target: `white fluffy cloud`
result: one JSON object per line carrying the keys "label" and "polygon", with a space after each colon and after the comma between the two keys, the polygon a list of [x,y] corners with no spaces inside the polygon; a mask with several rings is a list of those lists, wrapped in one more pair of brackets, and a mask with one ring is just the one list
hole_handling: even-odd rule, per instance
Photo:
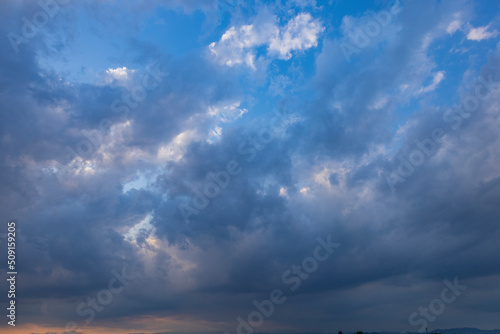
{"label": "white fluffy cloud", "polygon": [[218,42],[213,42],[208,46],[212,54],[219,63],[229,66],[232,66],[244,64],[255,70],[255,61],[257,57],[256,48],[263,46],[267,46],[267,56],[287,60],[292,57],[292,52],[306,50],[317,46],[319,35],[324,29],[319,21],[312,18],[310,14],[306,13],[301,13],[290,20],[284,27],[280,27],[275,23],[276,19],[273,15],[264,22],[260,20],[248,25],[244,25],[239,27],[232,27],[226,31]]}
{"label": "white fluffy cloud", "polygon": [[270,52],[279,54],[279,59],[291,59],[291,51],[299,50],[305,50],[317,46],[318,40],[318,36],[324,29],[317,20],[313,20],[310,14],[303,13],[290,20],[288,23],[283,29],[279,30],[279,35],[273,37],[270,42],[269,49]]}
{"label": "white fluffy cloud", "polygon": [[254,48],[267,43],[273,33],[277,33],[277,27],[270,23],[259,26],[256,24],[245,25],[238,28],[232,27],[224,33],[219,42],[214,42],[209,45],[209,48],[211,52],[219,62],[228,66],[232,66],[244,64],[255,69],[254,61],[255,59],[255,53]]}
{"label": "white fluffy cloud", "polygon": [[228,104],[219,105],[213,106],[209,106],[209,115],[219,118],[221,122],[225,123],[232,122],[242,117],[248,110],[240,107],[240,102],[236,100],[236,102]]}
{"label": "white fluffy cloud", "polygon": [[96,83],[100,85],[107,85],[114,84],[122,86],[126,86],[129,82],[135,72],[135,69],[130,69],[126,67],[118,67],[116,68],[109,68],[104,71],[97,74]]}
{"label": "white fluffy cloud", "polygon": [[467,39],[477,41],[479,41],[496,37],[498,34],[498,30],[488,31],[490,25],[485,26],[475,28],[471,28],[467,36]]}

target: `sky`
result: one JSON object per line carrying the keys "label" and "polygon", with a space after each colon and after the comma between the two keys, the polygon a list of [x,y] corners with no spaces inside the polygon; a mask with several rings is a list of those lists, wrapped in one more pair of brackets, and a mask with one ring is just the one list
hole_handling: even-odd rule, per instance
{"label": "sky", "polygon": [[500,328],[499,246],[500,230],[500,2],[495,0],[292,0],[288,1],[188,0],[51,0],[31,1],[1,0],[0,5],[0,202],[2,263],[1,300],[3,310],[8,304],[7,260],[8,222],[16,223],[16,327],[3,315],[0,333],[225,333],[232,334],[359,331],[423,332],[437,328],[475,327],[485,329]]}

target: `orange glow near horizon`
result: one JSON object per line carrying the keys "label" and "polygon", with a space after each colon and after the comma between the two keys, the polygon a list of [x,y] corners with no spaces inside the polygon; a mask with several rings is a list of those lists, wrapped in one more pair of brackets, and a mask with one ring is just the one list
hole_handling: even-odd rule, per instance
{"label": "orange glow near horizon", "polygon": [[218,323],[211,323],[203,321],[195,320],[182,319],[175,317],[142,316],[131,318],[122,319],[118,322],[115,322],[120,328],[111,324],[96,326],[82,326],[75,332],[66,332],[66,329],[62,327],[46,326],[34,324],[26,324],[18,325],[14,327],[10,326],[0,326],[0,333],[19,334],[44,334],[48,333],[53,334],[73,333],[90,334],[119,334],[140,333],[149,334],[161,332],[208,332],[221,331],[216,327],[224,324]]}

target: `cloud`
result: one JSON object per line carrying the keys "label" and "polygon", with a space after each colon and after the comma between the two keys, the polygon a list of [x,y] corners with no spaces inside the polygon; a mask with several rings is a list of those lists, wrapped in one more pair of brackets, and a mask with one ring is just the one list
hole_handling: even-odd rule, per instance
{"label": "cloud", "polygon": [[317,46],[319,34],[324,30],[318,20],[313,20],[310,14],[306,13],[301,13],[288,22],[286,26],[282,29],[280,29],[279,34],[271,39],[269,43],[269,52],[279,54],[279,58],[287,60],[292,57],[292,51],[300,51],[309,49]]}
{"label": "cloud", "polygon": [[426,93],[434,91],[441,82],[445,77],[445,72],[443,71],[438,71],[438,72],[434,74],[432,83],[429,85],[425,87],[423,87],[419,90],[419,94]]}
{"label": "cloud", "polygon": [[276,19],[275,16],[263,13],[259,15],[252,24],[236,27],[232,27],[226,31],[218,42],[214,42],[209,45],[209,49],[211,53],[218,62],[230,67],[243,64],[255,70],[255,61],[259,56],[256,50],[259,47],[266,47],[267,53],[261,57],[275,58],[287,60],[292,57],[292,51],[303,51],[317,46],[319,35],[324,29],[318,20],[313,19],[309,13],[300,13],[289,21],[284,27],[280,27],[275,23]]}
{"label": "cloud", "polygon": [[211,43],[209,47],[210,51],[217,60],[223,64],[231,67],[237,65],[245,64],[250,68],[255,69],[255,59],[256,57],[254,49],[255,47],[266,44],[276,27],[272,24],[269,23],[258,27],[260,28],[255,28],[253,24],[249,25],[245,25],[238,28],[232,27],[222,35],[220,41]]}
{"label": "cloud", "polygon": [[132,69],[128,69],[127,67],[122,67],[120,68],[110,68],[106,70],[103,76],[103,84],[110,84],[114,82],[114,81],[125,86],[131,75],[136,71]]}
{"label": "cloud", "polygon": [[211,116],[216,117],[223,123],[233,122],[242,117],[248,110],[240,107],[241,101],[237,101],[230,104],[222,104],[218,106],[209,106],[209,110],[208,114]]}
{"label": "cloud", "polygon": [[[40,57],[50,61],[42,39],[34,39],[17,54],[0,52],[0,195],[2,216],[19,220],[19,255],[25,299],[19,299],[25,321],[47,325],[86,320],[74,311],[79,304],[106,288],[113,271],[125,265],[142,274],[96,317],[95,325],[123,328],[123,332],[188,331],[234,331],[237,317],[254,310],[253,300],[264,300],[275,287],[290,291],[279,275],[302,260],[316,247],[316,238],[329,235],[343,246],[295,291],[279,311],[262,326],[262,330],[329,330],[337,328],[403,329],[412,310],[433,300],[444,278],[461,277],[470,287],[471,304],[453,304],[442,319],[443,326],[465,318],[472,324],[497,326],[497,312],[485,312],[498,297],[498,249],[500,206],[498,88],[493,87],[476,112],[461,120],[460,130],[448,131],[434,153],[392,193],[382,174],[394,170],[435,128],[450,125],[441,118],[455,99],[466,102],[471,81],[466,74],[457,82],[463,71],[498,81],[498,50],[488,50],[492,56],[482,67],[471,65],[456,72],[447,64],[452,62],[437,46],[459,27],[448,19],[464,8],[465,1],[409,1],[352,64],[346,63],[339,46],[349,29],[373,19],[373,12],[345,12],[340,3],[336,7],[312,8],[313,15],[288,6],[284,12],[237,13],[222,21],[212,36],[198,39],[199,48],[186,55],[172,56],[163,51],[166,41],[153,34],[141,35],[133,27],[150,27],[146,18],[157,19],[153,3],[128,5],[145,13],[126,29],[130,37],[109,56],[113,64],[104,64],[94,71],[107,77],[108,82],[71,80],[61,69],[42,66]],[[187,225],[177,206],[194,200],[208,183],[234,159],[243,170]],[[123,119],[110,106],[143,81],[147,66],[155,59],[168,76],[141,101],[122,102],[119,107],[138,102]],[[92,155],[65,164],[66,146],[76,147],[106,117],[113,122]],[[187,10],[167,12],[187,20],[202,17],[215,2],[164,2]],[[3,35],[15,27],[7,17],[29,17],[33,6],[16,12],[12,2],[0,2],[0,31]],[[101,2],[94,2],[88,18],[93,24],[103,18],[111,26],[121,26],[122,21],[99,11]],[[235,68],[256,68],[281,58],[265,70],[266,78],[257,82]],[[268,132],[279,114],[292,121],[280,132]],[[293,56],[319,46],[321,50],[304,60]],[[110,2],[106,14],[118,11],[121,2]],[[443,85],[443,97],[428,93]],[[7,39],[0,40],[2,51],[11,48]],[[57,47],[66,51],[72,45],[63,43]],[[485,51],[471,46],[471,54]],[[207,47],[213,59],[206,59]],[[68,62],[79,63],[73,55]]]}
{"label": "cloud", "polygon": [[488,31],[489,27],[490,29],[490,24],[485,26],[475,28],[471,28],[467,35],[467,40],[479,41],[496,37],[498,34],[498,30]]}
{"label": "cloud", "polygon": [[452,34],[453,34],[461,28],[463,24],[461,16],[462,16],[462,13],[460,12],[453,14],[453,19],[448,25],[446,28],[447,33],[451,35]]}

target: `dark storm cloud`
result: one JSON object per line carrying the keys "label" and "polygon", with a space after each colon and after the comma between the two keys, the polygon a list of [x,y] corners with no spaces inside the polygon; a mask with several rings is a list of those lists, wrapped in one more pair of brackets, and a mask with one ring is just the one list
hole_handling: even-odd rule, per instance
{"label": "dark storm cloud", "polygon": [[[74,319],[76,306],[108,283],[111,269],[120,270],[125,264],[139,272],[144,271],[135,251],[117,230],[129,227],[158,206],[158,194],[145,190],[133,190],[122,194],[122,183],[137,168],[150,168],[139,161],[130,164],[121,161],[120,156],[114,157],[116,169],[90,178],[84,174],[74,175],[79,167],[72,164],[66,165],[66,147],[76,148],[79,142],[86,139],[82,132],[99,130],[99,122],[107,116],[118,124],[110,107],[115,99],[126,93],[125,89],[115,86],[87,84],[65,84],[57,74],[42,70],[37,63],[34,52],[40,40],[32,40],[18,54],[2,52],[2,168],[4,177],[2,183],[2,195],[5,199],[2,214],[24,222],[18,231],[22,235],[19,259],[25,259],[20,269],[25,273],[20,301],[26,303],[25,314],[35,321],[62,325],[64,319]],[[232,90],[230,78],[221,77],[220,81],[214,81],[214,72],[199,56],[182,61],[161,61],[162,68],[169,76],[156,91],[151,92],[147,98],[130,112],[128,119],[136,125],[126,142],[116,149],[118,154],[130,148],[137,148],[156,153],[157,147],[182,131],[184,121],[196,114],[200,114],[200,129],[204,129],[203,114],[208,105],[229,97]],[[151,303],[150,297],[137,295],[132,289],[129,293],[136,300],[144,300],[146,308],[133,311],[138,313],[175,307],[174,301],[166,304],[163,298]],[[165,278],[168,273],[169,254],[159,252],[155,255],[158,277]],[[128,315],[131,310],[126,303],[100,314],[101,318]],[[46,299],[53,318],[47,316],[35,301]],[[165,283],[159,278],[148,295]],[[8,41],[2,38],[3,50],[9,50]],[[95,146],[96,153],[91,157],[103,161]],[[143,232],[137,237],[143,240],[148,236]],[[133,77],[139,81],[144,71]],[[69,307],[61,306],[64,301],[69,302]]]}
{"label": "dark storm cloud", "polygon": [[[3,178],[1,190],[3,201],[2,216],[14,218],[24,222],[19,230],[22,235],[19,257],[26,260],[19,267],[26,274],[20,300],[29,301],[50,297],[55,300],[85,296],[105,285],[109,278],[110,267],[118,269],[126,264],[141,271],[141,265],[137,260],[135,252],[116,229],[126,227],[131,216],[139,218],[157,206],[158,198],[149,192],[133,190],[125,194],[121,193],[123,178],[133,170],[130,166],[124,166],[121,172],[114,170],[91,179],[83,175],[75,176],[76,167],[67,164],[65,146],[75,147],[83,139],[82,132],[98,129],[100,119],[112,115],[111,103],[125,92],[121,88],[87,84],[67,86],[56,73],[44,72],[38,65],[34,52],[40,41],[35,39],[26,44],[18,54],[11,52],[8,40],[2,38],[2,68],[2,163]],[[205,83],[198,87],[187,87],[191,83],[206,81],[211,74],[200,70],[204,66],[194,59],[200,68],[189,67],[193,74],[190,78],[187,65],[171,64],[170,74],[173,81],[168,82],[142,104],[128,118],[138,124],[125,146],[154,149],[153,139],[167,141],[183,126],[181,121],[201,111],[212,98]],[[28,306],[28,313],[37,318],[40,310]],[[74,317],[74,306],[60,314]],[[159,100],[167,94],[171,100],[164,104]],[[168,260],[168,254],[162,258],[159,253],[157,257],[161,263]],[[2,26],[2,36],[11,27]],[[192,95],[204,95],[199,99],[193,99]],[[220,96],[221,89],[213,89]],[[23,12],[10,12],[20,16]]]}
{"label": "dark storm cloud", "polygon": [[[65,162],[66,146],[75,147],[84,139],[83,132],[97,130],[102,119],[109,116],[117,130],[122,121],[114,115],[110,105],[128,91],[119,84],[65,84],[56,73],[40,68],[35,55],[41,40],[30,40],[19,53],[0,52],[1,174],[2,217],[17,218],[20,228],[20,271],[24,272],[21,301],[26,303],[26,315],[33,321],[61,325],[70,319],[81,323],[85,318],[74,314],[78,304],[107,286],[112,269],[119,270],[126,265],[142,275],[98,316],[98,320],[112,320],[122,316],[161,315],[195,317],[199,320],[226,322],[230,331],[235,318],[253,310],[252,300],[267,298],[274,288],[290,289],[282,280],[282,273],[311,254],[317,238],[329,235],[342,246],[296,291],[269,322],[290,324],[300,329],[329,327],[329,317],[346,326],[353,326],[362,315],[359,325],[381,327],[384,314],[392,311],[397,325],[406,329],[408,316],[417,307],[430,301],[445,279],[466,279],[472,290],[500,272],[496,263],[499,209],[498,149],[497,90],[482,103],[480,110],[457,130],[447,132],[437,151],[393,192],[380,172],[389,173],[398,167],[397,156],[410,154],[416,140],[423,140],[442,120],[442,107],[424,106],[412,117],[402,145],[394,154],[369,154],[376,145],[389,145],[394,138],[391,127],[396,105],[406,98],[394,94],[405,78],[410,78],[416,88],[435,67],[420,46],[425,35],[436,33],[443,18],[467,2],[411,2],[386,30],[387,45],[370,45],[355,64],[347,64],[339,48],[340,40],[326,40],[317,59],[317,74],[310,86],[320,90],[314,102],[292,103],[290,116],[299,120],[267,143],[253,146],[255,158],[248,161],[251,154],[238,152],[264,128],[270,128],[272,111],[244,115],[241,120],[224,126],[222,135],[211,143],[204,139],[217,122],[207,114],[208,107],[246,97],[233,69],[221,69],[199,54],[173,60],[151,45],[133,40],[134,62],[142,69],[131,75],[132,85],[137,85],[146,74],[145,65],[156,61],[168,76],[124,118],[133,125],[119,134],[104,133],[106,139],[94,151],[92,172]],[[209,173],[224,170],[231,159],[237,161],[242,171],[187,224],[178,205],[191,202],[209,179]],[[180,159],[158,163],[129,157],[133,149],[153,156],[178,135],[191,129],[196,133]],[[302,184],[318,167],[348,161],[346,172],[328,170],[326,178],[329,187]],[[123,235],[151,213],[158,248],[148,238],[153,233],[145,227],[134,236],[136,243],[129,242]],[[149,187],[123,191],[124,184],[147,172],[156,176]],[[499,63],[492,58],[479,75],[487,77]],[[419,76],[407,69],[417,61],[426,70]],[[391,96],[384,108],[371,108],[384,95]],[[484,293],[479,287],[470,298],[479,304]],[[2,36],[13,27],[12,20],[1,25]],[[23,16],[8,3],[0,5],[8,12]],[[45,314],[39,303],[46,303],[53,312]],[[8,40],[2,38],[2,51],[10,48]],[[99,7],[87,9],[98,17]],[[468,308],[457,303],[457,311]]]}

